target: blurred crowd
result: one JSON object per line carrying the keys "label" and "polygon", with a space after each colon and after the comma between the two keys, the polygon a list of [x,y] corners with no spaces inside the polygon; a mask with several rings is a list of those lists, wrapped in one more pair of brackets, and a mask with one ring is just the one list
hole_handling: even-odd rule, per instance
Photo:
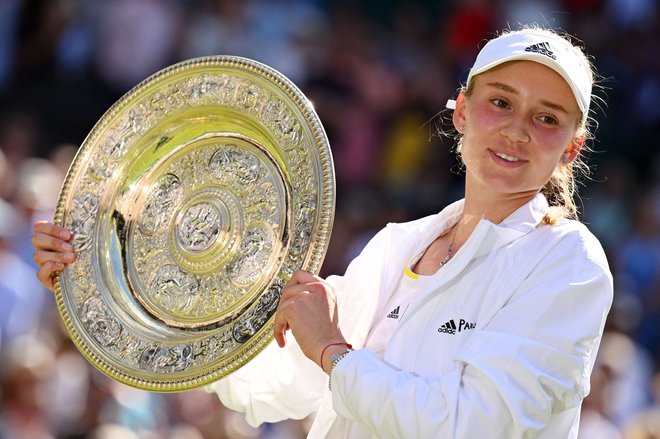
{"label": "blurred crowd", "polygon": [[145,393],[114,382],[91,367],[70,342],[63,329],[53,298],[37,281],[29,237],[35,220],[51,220],[64,174],[87,133],[110,105],[139,81],[174,62],[203,55],[226,54],[245,56],[272,66],[292,79],[314,104],[328,134],[334,157],[338,191],[334,232],[321,274],[341,273],[374,232],[390,221],[402,221],[433,213],[462,196],[463,183],[446,122],[445,101],[454,96],[481,44],[499,29],[528,22],[563,29],[583,40],[600,74],[594,117],[599,121],[589,160],[593,174],[581,184],[581,218],[605,245],[615,280],[615,300],[592,379],[592,390],[583,407],[580,439],[660,439],[660,70],[660,2],[656,0],[456,0],[450,1],[394,0],[0,0],[0,439],[97,438],[303,438],[310,420],[284,422],[250,429],[241,415],[222,408],[215,395],[199,390],[173,394]]}

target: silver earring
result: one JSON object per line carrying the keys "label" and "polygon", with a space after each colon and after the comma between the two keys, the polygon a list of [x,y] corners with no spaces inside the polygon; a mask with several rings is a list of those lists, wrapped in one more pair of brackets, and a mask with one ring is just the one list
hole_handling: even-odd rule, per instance
{"label": "silver earring", "polygon": [[465,129],[465,125],[463,124],[462,123],[459,127],[459,132],[462,133],[463,133],[464,129]]}
{"label": "silver earring", "polygon": [[562,162],[564,163],[568,163],[569,157],[568,155],[563,155],[562,158]]}

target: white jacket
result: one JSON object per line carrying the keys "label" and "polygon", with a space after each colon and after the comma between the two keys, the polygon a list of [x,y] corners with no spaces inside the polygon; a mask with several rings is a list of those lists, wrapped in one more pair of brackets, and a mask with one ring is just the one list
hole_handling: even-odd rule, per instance
{"label": "white jacket", "polygon": [[[433,290],[407,310],[387,347],[383,362],[366,348],[348,354],[332,372],[332,393],[328,389],[327,376],[312,362],[305,358],[291,336],[287,347],[280,350],[274,342],[248,364],[230,376],[210,386],[227,407],[244,412],[251,425],[317,414],[309,438],[337,437],[342,438],[576,438],[581,401],[589,393],[589,379],[612,298],[612,279],[602,247],[595,238],[580,222],[565,220],[553,226],[539,224],[549,205],[541,194],[497,225],[482,219],[468,240],[443,269]],[[337,292],[340,326],[345,337],[356,349],[363,346],[376,317],[381,315],[409,260],[429,246],[434,239],[457,221],[462,211],[463,200],[446,207],[441,213],[405,224],[391,224],[378,233],[351,264],[343,277],[329,277]],[[460,331],[441,331],[451,319]]]}

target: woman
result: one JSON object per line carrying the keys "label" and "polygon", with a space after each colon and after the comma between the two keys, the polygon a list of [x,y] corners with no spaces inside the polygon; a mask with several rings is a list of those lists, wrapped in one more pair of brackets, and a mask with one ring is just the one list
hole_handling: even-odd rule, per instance
{"label": "woman", "polygon": [[[554,32],[540,29],[525,29],[504,34],[487,43],[474,62],[466,86],[448,106],[454,109],[452,121],[460,137],[458,149],[466,170],[465,199],[448,206],[439,214],[404,224],[391,224],[377,234],[341,277],[320,278],[307,272],[296,272],[283,292],[275,319],[275,342],[236,373],[210,386],[228,407],[245,412],[251,425],[316,414],[310,437],[363,438],[373,437],[450,438],[576,437],[581,403],[589,390],[589,378],[612,298],[612,279],[602,247],[586,227],[574,219],[573,174],[579,168],[581,148],[587,136],[593,74],[584,53]],[[37,224],[33,238],[41,282],[52,288],[51,276],[75,258],[67,244],[71,234],[51,224]]]}

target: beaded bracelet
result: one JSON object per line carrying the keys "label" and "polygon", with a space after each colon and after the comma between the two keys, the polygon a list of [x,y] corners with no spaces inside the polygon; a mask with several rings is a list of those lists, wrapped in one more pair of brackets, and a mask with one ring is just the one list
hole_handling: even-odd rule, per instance
{"label": "beaded bracelet", "polygon": [[352,349],[352,345],[348,343],[340,342],[336,342],[338,343],[332,343],[327,345],[322,351],[320,358],[320,364],[322,369],[325,370],[323,366],[323,358],[326,351],[329,347],[334,346],[342,345],[347,347],[348,349]]}

